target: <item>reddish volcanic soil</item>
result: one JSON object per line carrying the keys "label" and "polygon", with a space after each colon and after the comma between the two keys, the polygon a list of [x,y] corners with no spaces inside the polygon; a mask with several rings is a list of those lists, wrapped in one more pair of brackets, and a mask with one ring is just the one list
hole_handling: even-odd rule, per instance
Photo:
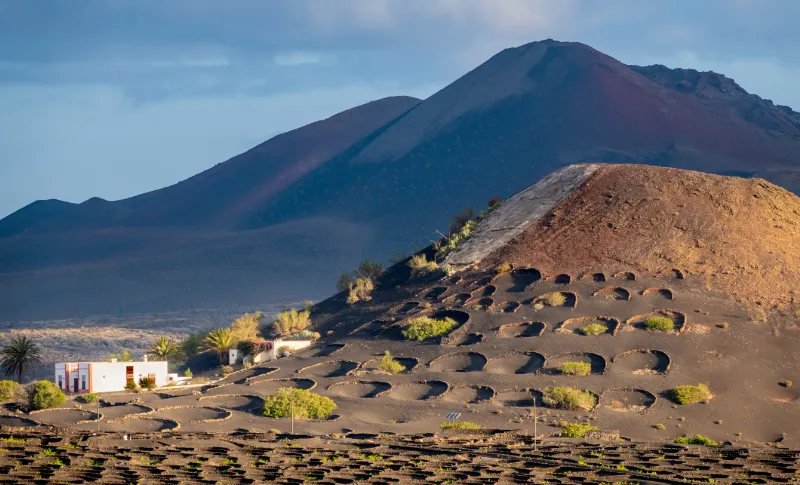
{"label": "reddish volcanic soil", "polygon": [[604,165],[547,214],[529,226],[509,244],[499,249],[481,263],[488,269],[506,261],[517,267],[533,266],[548,274],[559,272],[578,274],[593,268],[629,267],[652,273],[677,269],[684,273],[699,276],[706,288],[725,292],[748,304],[785,307],[794,304],[796,289],[800,283],[800,264],[795,256],[800,250],[800,197],[763,180],[719,176],[684,170],[637,165]]}

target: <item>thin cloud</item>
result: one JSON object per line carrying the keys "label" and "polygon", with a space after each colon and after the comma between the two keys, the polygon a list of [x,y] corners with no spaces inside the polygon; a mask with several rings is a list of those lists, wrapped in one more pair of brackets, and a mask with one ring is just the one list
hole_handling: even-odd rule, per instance
{"label": "thin cloud", "polygon": [[278,66],[285,67],[289,67],[307,65],[318,65],[329,64],[335,62],[337,56],[308,51],[291,51],[278,54],[273,57],[273,63]]}

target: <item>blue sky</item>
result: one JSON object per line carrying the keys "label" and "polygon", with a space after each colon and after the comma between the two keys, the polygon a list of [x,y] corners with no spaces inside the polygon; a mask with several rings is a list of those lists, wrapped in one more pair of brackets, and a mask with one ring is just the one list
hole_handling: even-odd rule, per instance
{"label": "blue sky", "polygon": [[0,0],[0,218],[37,199],[57,198],[77,203],[94,196],[115,200],[175,183],[275,135],[379,97],[402,94],[425,98],[506,47],[546,38],[582,41],[626,63],[664,65],[717,71],[732,77],[747,90],[800,111],[800,29],[800,2],[793,0],[546,0]]}

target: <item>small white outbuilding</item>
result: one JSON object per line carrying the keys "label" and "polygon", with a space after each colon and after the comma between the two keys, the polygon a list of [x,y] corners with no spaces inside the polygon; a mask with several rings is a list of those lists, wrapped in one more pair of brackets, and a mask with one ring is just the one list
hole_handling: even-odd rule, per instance
{"label": "small white outbuilding", "polygon": [[153,379],[158,387],[168,384],[168,361],[135,361],[119,362],[114,358],[109,362],[90,362],[56,363],[54,381],[65,393],[74,394],[78,393],[123,391],[128,382],[138,383],[140,378],[149,377]]}

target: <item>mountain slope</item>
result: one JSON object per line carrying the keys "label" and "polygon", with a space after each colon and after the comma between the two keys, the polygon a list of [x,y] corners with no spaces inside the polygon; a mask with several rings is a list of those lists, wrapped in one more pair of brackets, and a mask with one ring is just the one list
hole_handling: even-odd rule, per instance
{"label": "mountain slope", "polygon": [[749,304],[786,307],[797,301],[796,289],[800,283],[800,266],[794,256],[800,249],[800,197],[763,180],[720,176],[685,170],[638,165],[587,164],[565,167],[511,198],[482,222],[473,238],[447,258],[446,262],[456,267],[476,264],[489,270],[505,262],[517,267],[533,266],[548,275],[563,272],[578,277],[591,270],[602,270],[610,274],[629,269],[654,274],[670,274],[675,269],[685,276],[700,276],[708,288],[721,291]]}
{"label": "mountain slope", "polygon": [[[37,202],[0,221],[0,289],[13,296],[0,296],[0,317],[28,315],[29,303],[42,294],[60,295],[42,305],[42,310],[57,316],[66,301],[71,312],[97,312],[91,308],[143,306],[178,308],[213,302],[255,304],[277,297],[288,285],[305,289],[301,297],[320,297],[332,288],[336,275],[366,257],[380,259],[424,245],[449,225],[449,217],[467,206],[481,208],[492,195],[507,197],[563,165],[585,162],[641,163],[766,178],[797,192],[800,187],[800,115],[745,92],[732,81],[712,73],[627,66],[587,46],[548,40],[505,50],[423,102],[403,97],[377,101],[275,138],[258,147],[176,185],[115,203],[94,199],[79,205],[52,201]],[[179,298],[156,292],[152,298],[138,298],[143,288],[168,286],[139,276],[131,283],[131,268],[148,268],[184,285]],[[101,302],[88,297],[98,287],[115,295]],[[228,274],[227,267],[247,267],[247,275]],[[212,293],[206,280],[228,281]],[[193,247],[214,248],[210,256],[201,256]],[[250,259],[263,246],[269,259]],[[358,237],[344,237],[343,227],[353,228]],[[225,251],[233,242],[249,251]],[[288,257],[279,248],[292,249]]]}

